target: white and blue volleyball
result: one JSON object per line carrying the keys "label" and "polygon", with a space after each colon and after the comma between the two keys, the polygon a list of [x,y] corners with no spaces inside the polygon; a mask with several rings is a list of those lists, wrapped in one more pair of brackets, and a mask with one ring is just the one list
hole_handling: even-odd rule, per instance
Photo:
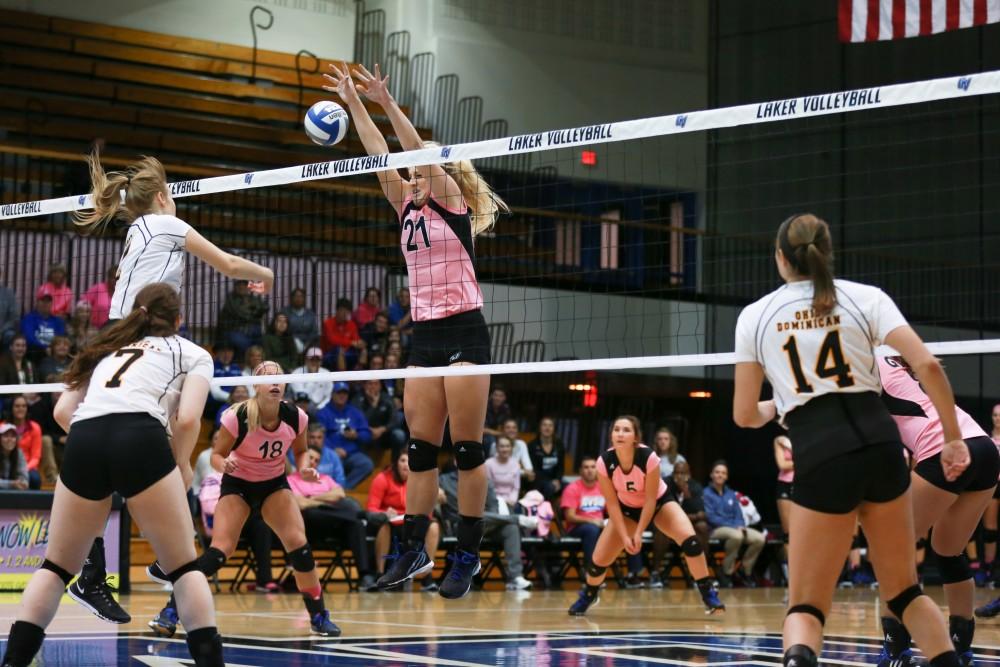
{"label": "white and blue volleyball", "polygon": [[328,146],[338,143],[346,136],[349,125],[349,118],[347,113],[338,103],[330,101],[321,101],[314,104],[308,111],[304,119],[304,125],[307,136],[317,145]]}

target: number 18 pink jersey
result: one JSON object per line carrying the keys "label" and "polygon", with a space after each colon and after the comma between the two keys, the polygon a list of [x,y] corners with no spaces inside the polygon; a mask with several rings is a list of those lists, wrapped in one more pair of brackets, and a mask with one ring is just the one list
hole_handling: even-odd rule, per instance
{"label": "number 18 pink jersey", "polygon": [[[308,427],[308,417],[301,409],[295,408],[298,413],[298,432],[283,418],[275,430],[269,431],[262,427],[247,433],[242,442],[232,450],[230,457],[237,461],[239,467],[231,476],[252,482],[264,481],[285,476],[285,465],[287,453],[297,435]],[[221,424],[235,439],[239,437],[239,419],[236,409],[229,409],[222,415]]]}

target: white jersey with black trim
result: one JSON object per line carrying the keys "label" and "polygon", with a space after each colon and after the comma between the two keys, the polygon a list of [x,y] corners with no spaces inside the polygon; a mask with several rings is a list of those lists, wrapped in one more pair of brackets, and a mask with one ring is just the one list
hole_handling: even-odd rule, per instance
{"label": "white jersey with black trim", "polygon": [[773,388],[778,415],[782,420],[788,412],[816,397],[835,392],[855,393],[868,392],[881,393],[881,384],[874,350],[892,330],[908,324],[895,303],[880,288],[837,278],[835,282],[836,305],[828,315],[819,315],[812,309],[813,285],[809,280],[788,283],[743,309],[738,319],[736,330],[735,351],[736,362],[758,362]]}
{"label": "white jersey with black trim", "polygon": [[138,218],[129,226],[123,251],[118,266],[118,277],[110,305],[109,319],[122,319],[132,311],[136,294],[145,286],[159,282],[168,283],[180,294],[184,274],[186,237],[192,226],[172,215],[147,214]]}
{"label": "white jersey with black trim", "polygon": [[169,420],[176,410],[183,385],[187,376],[200,376],[210,381],[213,376],[214,366],[210,354],[195,343],[175,335],[166,337],[148,336],[107,356],[99,362],[92,374],[84,399],[73,415],[71,423],[111,414],[130,413],[147,413],[157,419],[169,430]]}

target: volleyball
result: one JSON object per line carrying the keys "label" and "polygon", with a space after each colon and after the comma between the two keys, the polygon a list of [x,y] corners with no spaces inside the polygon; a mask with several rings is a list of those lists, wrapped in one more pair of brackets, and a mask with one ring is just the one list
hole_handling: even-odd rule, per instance
{"label": "volleyball", "polygon": [[338,143],[345,137],[349,126],[349,118],[347,113],[338,103],[330,101],[321,101],[314,104],[308,111],[304,119],[304,125],[306,133],[310,140],[319,145],[328,146]]}

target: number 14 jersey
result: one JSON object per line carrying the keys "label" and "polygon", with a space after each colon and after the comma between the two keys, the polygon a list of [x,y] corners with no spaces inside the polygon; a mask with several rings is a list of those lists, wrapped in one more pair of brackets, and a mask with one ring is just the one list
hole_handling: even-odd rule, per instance
{"label": "number 14 jersey", "polygon": [[829,314],[821,315],[812,310],[813,286],[810,280],[788,283],[745,308],[739,316],[736,329],[735,354],[737,362],[758,362],[774,390],[774,398],[778,414],[781,419],[790,411],[816,397],[835,392],[857,393],[866,392],[881,393],[881,385],[874,350],[892,330],[908,324],[892,299],[877,287],[839,279],[835,280],[836,304]]}

